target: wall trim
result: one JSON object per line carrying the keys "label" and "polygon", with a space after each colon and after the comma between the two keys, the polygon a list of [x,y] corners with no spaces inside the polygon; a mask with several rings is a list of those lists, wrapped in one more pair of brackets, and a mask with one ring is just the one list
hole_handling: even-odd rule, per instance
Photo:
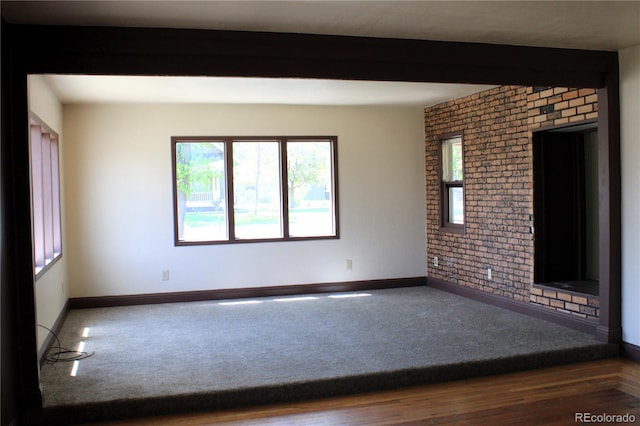
{"label": "wall trim", "polygon": [[580,331],[589,333],[595,335],[598,322],[594,320],[590,320],[571,316],[557,311],[519,301],[509,298],[481,291],[476,289],[455,284],[434,278],[427,277],[427,286],[435,288],[482,302],[534,317],[552,322]]}
{"label": "wall trim", "polygon": [[640,346],[639,346],[623,341],[621,344],[621,355],[625,358],[629,359],[635,362],[640,363]]}
{"label": "wall trim", "polygon": [[381,279],[356,281],[307,284],[229,289],[223,289],[196,291],[164,293],[141,294],[95,297],[71,298],[69,302],[69,309],[77,309],[122,306],[168,303],[176,303],[214,300],[296,295],[302,294],[369,290],[421,286],[426,285],[426,276],[418,277]]}
{"label": "wall trim", "polygon": [[622,343],[622,328],[617,326],[615,327],[608,324],[600,324],[596,329],[596,335],[599,340],[610,343]]}
{"label": "wall trim", "polygon": [[545,132],[560,129],[569,129],[573,127],[577,127],[582,126],[589,125],[593,124],[594,126],[584,130],[590,130],[597,129],[598,119],[589,119],[587,120],[582,120],[574,122],[564,124],[543,126],[531,130],[532,133]]}
{"label": "wall trim", "polygon": [[[61,311],[53,325],[49,328],[56,334],[59,334],[66,319],[70,308],[70,302],[68,298]],[[47,336],[38,352],[38,356],[40,367],[46,362],[45,356],[48,350],[51,348],[55,341],[55,337],[52,333],[48,332]]]}

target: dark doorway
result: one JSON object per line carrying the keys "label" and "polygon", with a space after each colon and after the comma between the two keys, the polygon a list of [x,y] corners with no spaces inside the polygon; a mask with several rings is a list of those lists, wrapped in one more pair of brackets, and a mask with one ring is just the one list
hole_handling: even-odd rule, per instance
{"label": "dark doorway", "polygon": [[578,126],[535,132],[533,138],[534,183],[535,259],[534,275],[535,283],[593,295],[598,295],[598,261],[599,257],[598,242],[597,128],[595,122]]}

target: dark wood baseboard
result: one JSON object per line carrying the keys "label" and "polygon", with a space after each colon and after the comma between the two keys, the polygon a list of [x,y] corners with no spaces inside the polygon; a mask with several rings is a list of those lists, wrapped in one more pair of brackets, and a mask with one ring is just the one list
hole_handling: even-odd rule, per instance
{"label": "dark wood baseboard", "polygon": [[[71,301],[67,300],[56,320],[50,329],[56,334],[59,334],[65,320],[70,309],[70,302]],[[50,332],[48,332],[47,336],[42,346],[38,352],[38,357],[41,367],[45,361],[45,357],[46,353],[55,341],[55,336]]]}
{"label": "dark wood baseboard", "polygon": [[621,346],[621,355],[626,358],[638,363],[640,363],[640,347],[630,343],[622,341]]}
{"label": "dark wood baseboard", "polygon": [[73,298],[69,299],[69,309],[75,309],[121,306],[152,304],[189,302],[211,300],[234,299],[319,293],[357,291],[418,286],[424,286],[426,282],[426,276],[418,277],[383,279],[343,282],[309,284],[246,288],[164,293],[125,295],[97,297]]}
{"label": "dark wood baseboard", "polygon": [[451,283],[438,279],[427,277],[427,286],[435,288],[489,304],[527,315],[559,324],[574,329],[596,335],[597,321],[574,317],[549,309],[518,301],[505,297],[488,293],[475,289]]}
{"label": "dark wood baseboard", "polygon": [[599,325],[596,329],[596,335],[599,340],[604,342],[613,343],[622,343],[622,327],[614,327],[607,325]]}

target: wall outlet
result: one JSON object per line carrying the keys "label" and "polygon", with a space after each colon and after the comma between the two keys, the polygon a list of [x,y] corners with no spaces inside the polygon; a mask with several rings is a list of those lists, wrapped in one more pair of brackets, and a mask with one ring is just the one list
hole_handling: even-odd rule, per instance
{"label": "wall outlet", "polygon": [[490,281],[492,278],[492,270],[493,269],[489,268],[487,270],[487,277]]}
{"label": "wall outlet", "polygon": [[436,256],[434,256],[433,262],[433,266],[436,267],[438,267],[438,257]]}
{"label": "wall outlet", "polygon": [[164,281],[168,281],[170,278],[170,271],[168,270],[163,270],[162,273],[162,280]]}
{"label": "wall outlet", "polygon": [[348,270],[352,270],[353,268],[353,263],[352,259],[346,259],[346,269]]}

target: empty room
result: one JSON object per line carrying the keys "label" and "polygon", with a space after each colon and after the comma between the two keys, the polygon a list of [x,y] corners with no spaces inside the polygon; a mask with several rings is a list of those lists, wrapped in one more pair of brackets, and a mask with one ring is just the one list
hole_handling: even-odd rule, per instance
{"label": "empty room", "polygon": [[[638,34],[626,19],[615,41],[584,36],[563,43],[563,30],[543,32],[549,39],[449,38],[398,32],[305,31],[296,27],[260,27],[169,23],[159,10],[157,25],[143,20],[121,24],[97,13],[94,21],[68,21],[63,2],[49,4],[52,21],[15,1],[3,7],[3,268],[3,395],[3,424],[66,424],[320,399],[587,362],[638,362],[638,292],[636,201],[638,143]],[[411,10],[426,14],[427,1],[388,10],[378,1],[366,17],[392,10],[398,20]],[[329,18],[320,4],[293,4],[290,13],[299,18],[316,9],[319,22]],[[637,3],[617,4],[601,20],[611,22],[639,9]],[[193,5],[193,12],[236,13],[213,2]],[[348,2],[331,10],[361,14],[360,5]],[[638,396],[630,390],[620,401],[634,405]],[[38,41],[38,54],[27,55],[25,48]],[[508,2],[504,12],[522,18]],[[549,14],[528,3],[529,13]],[[91,4],[77,3],[91,14]]]}

